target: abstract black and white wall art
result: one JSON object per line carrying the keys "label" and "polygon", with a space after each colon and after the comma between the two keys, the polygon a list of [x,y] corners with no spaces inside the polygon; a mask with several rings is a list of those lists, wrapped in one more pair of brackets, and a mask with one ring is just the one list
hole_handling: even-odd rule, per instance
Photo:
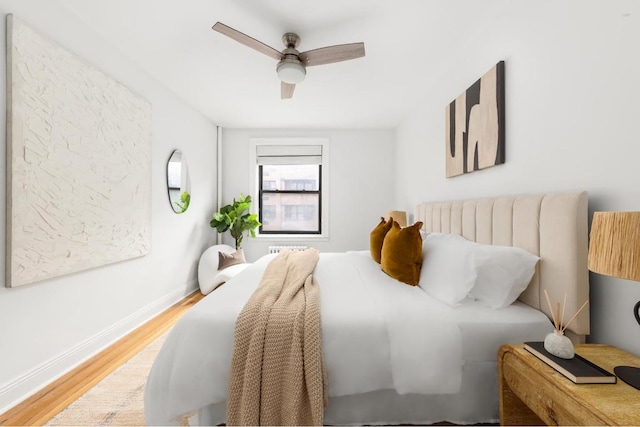
{"label": "abstract black and white wall art", "polygon": [[151,203],[151,105],[114,79],[49,40],[12,15],[7,15],[7,197],[6,286],[15,287],[148,254],[150,245]]}
{"label": "abstract black and white wall art", "polygon": [[505,162],[505,100],[504,77],[504,61],[500,61],[490,70],[447,106],[445,110],[445,124],[446,178],[452,177],[497,165]]}

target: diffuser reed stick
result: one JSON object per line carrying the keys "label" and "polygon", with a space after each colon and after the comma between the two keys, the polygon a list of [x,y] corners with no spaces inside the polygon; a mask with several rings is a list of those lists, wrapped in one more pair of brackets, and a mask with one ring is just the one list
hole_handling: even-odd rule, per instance
{"label": "diffuser reed stick", "polygon": [[567,323],[563,328],[561,331],[564,332],[568,326],[577,316],[585,307],[589,301],[588,298],[574,315]]}
{"label": "diffuser reed stick", "polygon": [[564,324],[564,314],[566,306],[566,300],[567,296],[565,293],[564,301],[562,307],[562,312],[560,309],[560,302],[556,302],[556,308],[555,313],[547,291],[546,288],[544,291],[547,302],[552,318],[555,330],[559,334],[563,334],[569,325],[587,305],[589,301],[588,298],[566,324]]}
{"label": "diffuser reed stick", "polygon": [[565,293],[562,309],[562,315],[560,320],[560,324],[562,325],[564,321],[564,316],[566,304],[567,294]]}
{"label": "diffuser reed stick", "polygon": [[546,289],[544,290],[549,309],[549,310],[551,314],[555,330],[558,331],[560,330],[552,307],[548,293]]}

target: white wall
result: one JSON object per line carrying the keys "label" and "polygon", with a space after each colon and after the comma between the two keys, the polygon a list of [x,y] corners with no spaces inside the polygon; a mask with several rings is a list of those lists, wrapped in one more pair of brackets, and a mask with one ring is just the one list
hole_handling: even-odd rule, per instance
{"label": "white wall", "polygon": [[[640,134],[637,129],[640,118],[640,59],[637,42],[640,38],[640,9],[637,3],[626,1],[539,1],[535,2],[507,2],[495,22],[489,22],[468,41],[466,48],[452,53],[448,74],[397,128],[396,205],[407,210],[422,201],[447,200],[476,197],[563,191],[588,190],[590,197],[590,214],[595,210],[640,210]],[[444,109],[451,101],[500,60],[505,60],[506,92],[506,164],[451,179],[445,179],[444,140]],[[632,315],[632,307],[640,298],[640,284],[591,274],[591,341],[615,345],[640,355],[640,327]]]}
{"label": "white wall", "polygon": [[[216,193],[216,126],[183,102],[80,21],[52,2],[27,2],[23,0],[0,0],[0,13],[12,13],[49,38],[119,81],[152,104],[152,229],[150,253],[144,257],[13,289],[0,287],[0,413],[125,333],[172,304],[197,287],[197,262],[202,251],[214,242],[215,234],[208,226],[208,219],[215,207]],[[166,186],[166,163],[174,148],[182,149],[188,160],[191,177],[192,201],[189,210],[181,215],[175,214],[169,204]],[[0,161],[3,171],[0,175],[0,197],[4,206],[0,209],[0,222],[5,223],[5,150],[0,150]],[[4,84],[0,94],[1,115],[5,116],[6,94]],[[6,80],[5,54],[0,59],[0,80]],[[3,18],[0,24],[1,44],[5,45],[6,22]],[[5,135],[5,120],[0,120],[0,134]],[[2,245],[0,258],[4,259],[5,249]],[[1,227],[2,236],[6,236],[5,227]],[[4,262],[0,276],[4,278]]]}
{"label": "white wall", "polygon": [[[250,193],[249,170],[249,138],[302,137],[325,137],[329,139],[330,149],[330,169],[322,171],[329,174],[329,240],[312,241],[301,238],[294,241],[281,239],[271,236],[260,236],[255,239],[244,237],[243,246],[247,260],[252,261],[267,253],[269,244],[307,244],[323,251],[367,250],[369,246],[369,233],[379,221],[379,217],[393,208],[394,156],[394,132],[390,130],[326,130],[320,131],[222,129],[222,204],[228,204],[241,193],[246,194]],[[234,242],[228,233],[224,233],[224,242],[233,246]]]}

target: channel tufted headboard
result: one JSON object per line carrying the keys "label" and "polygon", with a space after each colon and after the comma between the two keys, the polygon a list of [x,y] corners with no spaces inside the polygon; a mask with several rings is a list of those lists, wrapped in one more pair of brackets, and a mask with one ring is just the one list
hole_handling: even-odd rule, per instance
{"label": "channel tufted headboard", "polygon": [[[553,305],[567,296],[565,319],[573,315],[589,297],[589,282],[587,265],[588,243],[588,192],[578,192],[476,199],[472,200],[422,203],[416,207],[414,220],[423,222],[425,232],[457,233],[470,240],[485,244],[520,247],[540,257],[536,272],[527,288],[521,295],[519,300],[542,311],[551,318],[544,292],[546,288]],[[584,309],[568,328],[575,336],[569,335],[575,342],[584,342],[585,335],[590,333],[589,309]]]}

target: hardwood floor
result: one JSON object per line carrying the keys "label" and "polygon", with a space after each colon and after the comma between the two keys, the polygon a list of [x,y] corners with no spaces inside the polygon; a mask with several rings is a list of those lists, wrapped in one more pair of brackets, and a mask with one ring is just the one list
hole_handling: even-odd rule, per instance
{"label": "hardwood floor", "polygon": [[0,426],[12,426],[41,425],[47,422],[108,375],[135,355],[150,343],[170,329],[175,323],[186,311],[204,297],[200,292],[196,291],[135,330],[112,345],[14,407],[0,416]]}

